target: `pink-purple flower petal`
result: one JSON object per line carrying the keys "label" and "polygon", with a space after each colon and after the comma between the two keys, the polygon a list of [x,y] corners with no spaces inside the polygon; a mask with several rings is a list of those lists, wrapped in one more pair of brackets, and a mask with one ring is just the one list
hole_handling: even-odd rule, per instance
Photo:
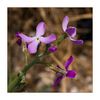
{"label": "pink-purple flower petal", "polygon": [[53,87],[56,87],[60,82],[63,78],[64,76],[60,73],[56,73],[56,79],[54,80]]}
{"label": "pink-purple flower petal", "polygon": [[39,41],[38,43],[35,39],[34,41],[31,42],[33,43],[28,44],[28,50],[30,54],[33,54],[37,52],[37,48],[39,44]]}
{"label": "pink-purple flower petal", "polygon": [[56,35],[52,34],[46,37],[40,37],[40,41],[46,44],[48,44],[56,40]]}
{"label": "pink-purple flower petal", "polygon": [[68,70],[67,74],[65,75],[70,78],[75,78],[76,74],[76,71],[74,70]]}
{"label": "pink-purple flower petal", "polygon": [[68,70],[69,66],[72,62],[74,60],[73,56],[70,56],[67,61],[66,60],[64,67],[65,65],[66,72]]}
{"label": "pink-purple flower petal", "polygon": [[66,31],[67,34],[69,35],[67,36],[74,37],[76,36],[76,28],[74,27],[68,27]]}
{"label": "pink-purple flower petal", "polygon": [[71,41],[75,44],[80,45],[81,45],[85,42],[82,40],[77,40],[70,37],[69,37]]}
{"label": "pink-purple flower petal", "polygon": [[28,43],[33,41],[33,38],[31,37],[29,37],[23,34],[18,32],[17,34],[16,32],[16,36],[21,38],[22,41]]}
{"label": "pink-purple flower petal", "polygon": [[69,20],[68,16],[65,16],[62,22],[62,26],[64,33],[67,29],[67,28]]}
{"label": "pink-purple flower petal", "polygon": [[36,36],[40,36],[44,35],[46,27],[45,23],[43,22],[41,22],[37,25],[36,30]]}

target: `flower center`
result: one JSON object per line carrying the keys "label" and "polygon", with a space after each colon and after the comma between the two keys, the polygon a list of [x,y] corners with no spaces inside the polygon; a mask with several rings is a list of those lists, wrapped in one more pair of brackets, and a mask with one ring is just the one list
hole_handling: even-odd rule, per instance
{"label": "flower center", "polygon": [[36,41],[39,42],[40,41],[39,37],[36,37]]}
{"label": "flower center", "polygon": [[37,42],[39,39],[40,38],[36,38]]}

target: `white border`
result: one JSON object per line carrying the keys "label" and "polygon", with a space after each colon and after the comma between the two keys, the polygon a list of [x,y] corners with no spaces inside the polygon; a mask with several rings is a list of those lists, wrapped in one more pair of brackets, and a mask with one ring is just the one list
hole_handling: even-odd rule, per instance
{"label": "white border", "polygon": [[[100,17],[99,12],[99,2],[98,2],[95,0],[95,2],[92,0],[1,0],[0,3],[0,48],[1,46],[0,51],[0,99],[15,99],[13,100],[22,99],[26,100],[29,99],[34,99],[38,100],[39,99],[52,100],[59,99],[57,100],[66,99],[74,100],[77,99],[86,100],[90,99],[92,100],[96,99],[99,95],[100,88],[99,90],[100,84],[100,78],[99,80],[100,72],[100,66],[99,62],[100,56],[100,43],[99,34],[100,36],[99,30],[100,26],[99,22]],[[94,22],[93,29],[93,41],[94,39],[93,46],[94,46],[93,50],[94,52],[93,57],[93,70],[94,80],[93,78],[94,85],[94,89],[93,87],[94,93],[60,93],[62,94],[54,93],[55,94],[49,93],[29,93],[7,93],[7,7],[93,7],[94,9],[94,15],[93,20],[94,18],[93,24]]]}
{"label": "white border", "polygon": [[2,0],[1,3],[2,3],[4,7],[5,6],[9,7],[7,6],[18,7],[89,7],[93,6],[94,2],[91,2],[91,0],[8,0],[10,1],[6,0]]}

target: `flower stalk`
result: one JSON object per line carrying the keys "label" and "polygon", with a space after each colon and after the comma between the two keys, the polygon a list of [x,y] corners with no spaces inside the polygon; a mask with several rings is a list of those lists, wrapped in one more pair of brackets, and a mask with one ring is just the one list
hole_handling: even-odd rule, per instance
{"label": "flower stalk", "polygon": [[19,73],[13,81],[9,84],[8,89],[9,92],[13,92],[16,87],[21,81],[26,74],[29,69],[35,64],[38,64],[40,62],[37,62],[37,59],[34,59],[32,62],[25,66],[23,70]]}

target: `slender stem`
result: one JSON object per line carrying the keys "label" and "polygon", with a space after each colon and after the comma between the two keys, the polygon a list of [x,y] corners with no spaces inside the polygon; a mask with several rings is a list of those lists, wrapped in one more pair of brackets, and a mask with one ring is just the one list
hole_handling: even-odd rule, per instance
{"label": "slender stem", "polygon": [[[40,62],[38,58],[36,59],[35,59],[29,64],[24,67],[24,68],[13,81],[9,84],[8,89],[9,92],[13,92],[15,87],[20,83],[22,79],[26,74],[29,69],[35,64],[44,64],[48,66],[49,65],[51,64],[48,63]],[[42,57],[42,56],[41,55],[41,57]]]}
{"label": "slender stem", "polygon": [[50,54],[50,56],[56,63],[58,65],[62,68],[64,69],[64,67],[62,63],[52,54]]}
{"label": "slender stem", "polygon": [[65,32],[64,34],[59,37],[59,39],[54,43],[57,45],[59,45],[67,36],[67,34]]}
{"label": "slender stem", "polygon": [[19,84],[22,79],[21,75],[19,78],[18,76],[9,84],[8,88],[8,92],[13,92],[14,90],[17,85],[18,84]]}
{"label": "slender stem", "polygon": [[35,64],[40,62],[37,62],[37,59],[36,59],[34,60],[30,63],[31,64],[26,65],[22,71],[22,72],[25,76],[26,73],[30,68],[31,67]]}
{"label": "slender stem", "polygon": [[26,65],[22,71],[20,72],[18,76],[16,76],[16,78],[9,84],[8,89],[9,92],[12,92],[17,85],[19,82],[20,84],[20,80],[21,81],[23,77],[30,68],[32,66],[35,64],[40,63],[36,61],[38,60],[36,59],[34,60],[30,63],[31,64]]}

